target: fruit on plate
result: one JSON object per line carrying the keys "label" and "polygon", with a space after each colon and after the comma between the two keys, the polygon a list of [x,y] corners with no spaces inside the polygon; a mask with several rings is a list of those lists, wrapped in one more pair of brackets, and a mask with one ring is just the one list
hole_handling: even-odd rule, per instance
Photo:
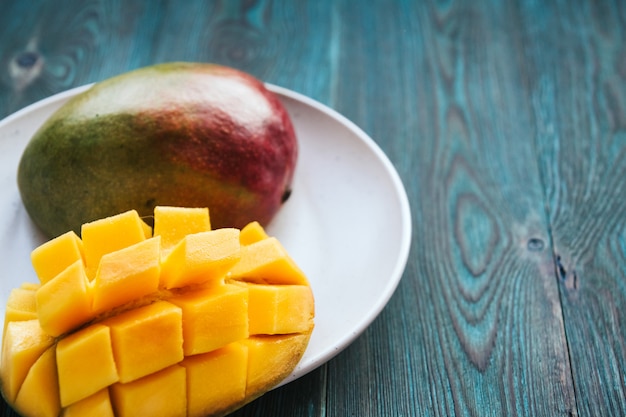
{"label": "fruit on plate", "polygon": [[79,234],[81,224],[133,209],[142,216],[149,217],[155,206],[210,207],[213,226],[241,228],[253,220],[266,226],[290,194],[297,157],[297,142],[290,116],[275,94],[256,78],[233,68],[203,63],[174,62],[145,67],[102,81],[72,98],[50,117],[31,139],[24,151],[19,164],[17,180],[22,200],[30,216],[46,235],[52,238],[71,230]]}
{"label": "fruit on plate", "polygon": [[268,235],[258,222],[251,222],[241,230],[234,228],[212,229],[208,209],[157,206],[154,211],[154,229],[147,226],[136,211],[132,210],[84,224],[81,237],[69,230],[32,251],[31,259],[40,282],[24,284],[12,291],[7,303],[0,367],[2,393],[7,402],[24,416],[65,417],[90,415],[107,416],[219,416],[229,413],[268,391],[292,372],[304,353],[314,326],[314,298],[307,278],[277,239]]}

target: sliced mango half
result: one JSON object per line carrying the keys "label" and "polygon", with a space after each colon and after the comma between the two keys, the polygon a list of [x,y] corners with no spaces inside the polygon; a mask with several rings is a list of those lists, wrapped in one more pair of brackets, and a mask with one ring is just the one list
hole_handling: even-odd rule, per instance
{"label": "sliced mango half", "polygon": [[302,357],[314,327],[314,298],[308,279],[278,240],[254,222],[242,229],[211,229],[208,209],[172,207],[157,207],[154,212],[154,230],[133,210],[83,225],[81,237],[69,232],[41,245],[32,252],[31,259],[40,283],[25,283],[11,292],[6,308],[0,368],[3,397],[22,416],[67,417],[88,415],[114,417],[149,415],[173,417],[222,416],[257,398],[289,375]]}

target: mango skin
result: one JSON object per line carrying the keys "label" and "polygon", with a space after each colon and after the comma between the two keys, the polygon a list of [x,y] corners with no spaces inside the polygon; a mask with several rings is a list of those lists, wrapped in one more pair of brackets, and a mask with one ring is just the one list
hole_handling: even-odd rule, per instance
{"label": "mango skin", "polygon": [[22,201],[31,218],[47,236],[54,237],[73,229],[78,235],[83,223],[132,209],[149,218],[156,206],[211,207],[211,220],[215,228],[232,227],[241,228],[254,219],[266,226],[290,194],[298,151],[296,136],[289,115],[276,96],[255,77],[232,68],[212,64],[176,62],[141,68],[98,83],[85,92],[74,97],[48,119],[29,142],[20,161],[17,178]]}

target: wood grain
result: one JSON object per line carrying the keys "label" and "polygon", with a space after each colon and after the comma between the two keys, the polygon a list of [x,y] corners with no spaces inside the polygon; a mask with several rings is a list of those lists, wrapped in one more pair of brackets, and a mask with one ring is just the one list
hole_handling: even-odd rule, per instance
{"label": "wood grain", "polygon": [[[541,144],[541,171],[546,191],[546,201],[549,209],[565,324],[580,415],[624,415],[626,411],[626,348],[624,344],[626,332],[626,250],[625,241],[626,225],[624,213],[626,198],[626,86],[624,31],[626,8],[623,2],[587,2],[577,9],[559,5],[546,9],[528,33],[529,37],[541,37],[545,42],[540,46],[528,46],[526,54],[536,71],[529,89],[534,107],[537,142]],[[526,18],[538,15],[534,9],[526,9]]]}
{"label": "wood grain", "polygon": [[[377,320],[344,352],[309,375],[272,392],[233,414],[237,416],[585,416],[626,415],[626,3],[618,0],[535,1],[527,0],[330,1],[239,0],[185,1],[100,0],[53,2],[49,0],[24,1],[0,1],[0,118],[53,93],[153,63],[177,60],[210,61],[241,68],[265,80],[300,92],[333,107],[364,129],[383,149],[397,169],[409,194],[414,225],[411,255],[399,289]],[[2,416],[15,416],[3,402]]]}
{"label": "wood grain", "polygon": [[[358,39],[365,64],[349,66],[355,71],[345,78],[360,78],[359,69],[368,68],[363,77],[373,77],[385,87],[365,89],[354,83],[346,84],[344,112],[356,120],[365,120],[365,126],[393,158],[405,158],[395,162],[406,178],[413,207],[416,240],[410,265],[395,301],[389,307],[397,321],[386,321],[394,337],[373,337],[366,375],[375,374],[375,370],[388,369],[383,375],[372,379],[358,375],[341,389],[342,376],[358,363],[363,348],[356,351],[353,361],[342,361],[329,370],[329,383],[337,410],[353,410],[356,415],[391,415],[400,407],[402,415],[566,415],[576,411],[558,292],[556,284],[542,190],[532,133],[528,129],[531,109],[524,93],[525,74],[521,72],[512,28],[491,22],[515,22],[513,9],[492,4],[444,2],[423,6],[409,5],[390,16],[383,2],[373,11],[344,11],[361,24],[351,25],[352,35],[345,43]],[[388,397],[392,401],[378,401],[369,394],[381,392],[381,379],[397,388]],[[391,55],[391,63],[380,45],[392,45],[400,41],[402,55]],[[372,16],[380,27],[365,37],[358,27],[370,27]],[[387,30],[383,22],[401,27],[402,37],[394,39],[398,32]],[[397,366],[380,366],[374,360],[379,355]],[[407,340],[394,346],[384,342],[401,340]]]}

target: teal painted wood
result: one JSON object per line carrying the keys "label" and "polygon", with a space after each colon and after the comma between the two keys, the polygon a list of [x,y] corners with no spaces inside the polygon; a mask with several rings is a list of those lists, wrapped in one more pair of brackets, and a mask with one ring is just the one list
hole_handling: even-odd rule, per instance
{"label": "teal painted wood", "polygon": [[[618,0],[537,2],[532,0],[504,1],[243,1],[103,1],[25,1],[0,1],[0,118],[50,94],[156,62],[176,60],[212,61],[241,68],[267,81],[299,91],[334,107],[368,132],[386,152],[399,171],[411,200],[414,229],[412,252],[401,286],[379,318],[344,352],[314,372],[263,397],[233,414],[237,416],[573,416],[626,415],[626,307],[626,216],[624,211],[626,155],[626,4]],[[5,405],[1,415],[15,416]]]}
{"label": "teal painted wood", "polygon": [[35,101],[72,87],[97,81],[139,67],[159,62],[181,60],[215,62],[239,68],[272,83],[280,84],[328,103],[332,86],[332,54],[323,46],[332,44],[330,28],[333,2],[311,2],[282,6],[267,2],[223,1],[186,1],[183,9],[177,1],[125,1],[111,0],[67,1],[64,8],[49,0],[34,0],[28,4],[18,1],[0,2],[0,18],[14,19],[0,30],[0,65],[4,68],[0,80],[0,118],[5,116]]}
{"label": "teal painted wood", "polygon": [[[528,129],[531,113],[519,56],[520,40],[516,38],[516,9],[497,2],[422,4],[411,2],[390,12],[386,2],[377,2],[367,10],[344,9],[345,15],[360,23],[344,28],[347,46],[359,42],[359,51],[344,59],[345,80],[364,78],[369,88],[347,82],[338,107],[355,120],[359,120],[388,152],[402,173],[412,200],[416,235],[411,262],[394,301],[361,341],[366,346],[347,352],[347,358],[329,367],[330,402],[337,415],[352,412],[356,415],[562,415],[577,413],[550,245],[541,181],[532,136]],[[368,352],[370,359],[358,373],[348,371],[359,366]],[[362,65],[348,65],[361,53]],[[364,33],[360,27],[377,29]]]}
{"label": "teal painted wood", "polygon": [[[531,3],[522,10],[524,20],[534,19],[532,27],[525,28],[525,36],[543,38],[543,45],[528,45],[524,53],[534,70],[529,87],[534,114],[532,122],[536,142],[540,144],[541,172],[546,191],[546,205],[549,212],[565,323],[576,390],[578,408],[581,415],[624,415],[626,411],[626,219],[624,212],[626,197],[626,53],[625,38],[626,6],[623,2],[586,2],[576,9],[560,3],[545,9],[540,16]],[[562,39],[568,39],[565,48]]]}

